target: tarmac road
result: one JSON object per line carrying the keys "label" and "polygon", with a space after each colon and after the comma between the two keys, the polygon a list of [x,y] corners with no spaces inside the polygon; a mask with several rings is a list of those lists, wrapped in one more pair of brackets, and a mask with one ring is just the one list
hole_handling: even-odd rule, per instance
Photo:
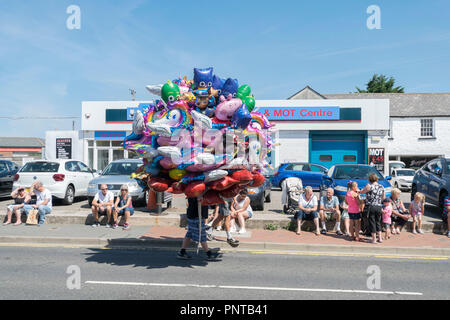
{"label": "tarmac road", "polygon": [[[212,299],[255,300],[278,299],[284,300],[339,299],[450,299],[449,258],[436,259],[422,258],[407,259],[398,257],[384,258],[345,256],[315,255],[296,253],[284,254],[280,252],[225,252],[221,261],[207,262],[202,251],[198,257],[194,251],[192,260],[187,261],[175,259],[176,251],[171,249],[156,249],[140,250],[66,248],[37,245],[33,247],[18,247],[0,246],[0,299],[176,299]],[[69,265],[80,269],[80,289],[68,289],[66,281],[75,274],[68,272]],[[374,274],[368,274],[368,266],[380,271],[380,288],[368,288],[368,278]],[[76,286],[76,281],[68,281]],[[362,290],[357,292],[347,290]]]}

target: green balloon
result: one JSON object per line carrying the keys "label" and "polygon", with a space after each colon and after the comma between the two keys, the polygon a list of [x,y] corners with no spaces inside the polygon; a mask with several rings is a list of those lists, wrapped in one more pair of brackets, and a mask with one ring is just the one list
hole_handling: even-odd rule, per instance
{"label": "green balloon", "polygon": [[247,96],[249,97],[245,97],[243,101],[247,107],[248,111],[250,112],[254,109],[255,105],[255,100],[253,96]]}
{"label": "green balloon", "polygon": [[173,102],[179,99],[180,95],[180,90],[177,84],[174,83],[170,81],[169,81],[165,84],[164,84],[161,90],[161,97],[164,102],[167,103]]}
{"label": "green balloon", "polygon": [[237,91],[236,97],[241,99],[242,100],[247,97],[250,96],[251,92],[251,90],[250,86],[249,86],[245,84],[245,85],[240,86]]}

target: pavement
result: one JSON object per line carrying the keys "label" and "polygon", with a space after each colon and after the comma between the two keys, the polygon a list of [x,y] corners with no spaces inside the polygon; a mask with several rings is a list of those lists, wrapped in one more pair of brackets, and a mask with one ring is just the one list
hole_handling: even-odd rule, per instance
{"label": "pavement", "polygon": [[[280,191],[273,191],[271,204],[266,204],[265,211],[257,211],[247,224],[247,234],[232,234],[235,238],[240,240],[240,246],[236,249],[231,248],[227,243],[225,233],[214,231],[215,239],[209,244],[222,250],[278,250],[351,254],[381,254],[450,257],[450,239],[445,236],[446,227],[441,222],[437,208],[427,206],[423,225],[424,235],[414,235],[409,231],[410,225],[399,235],[394,235],[383,243],[374,245],[367,241],[355,242],[329,231],[327,235],[316,236],[311,232],[313,224],[306,220],[302,226],[303,234],[297,235],[293,230],[292,216],[281,214]],[[175,196],[173,203],[173,208],[165,209],[162,215],[158,215],[143,208],[137,210],[130,222],[131,226],[129,230],[107,228],[103,226],[96,228],[91,227],[92,217],[86,200],[79,200],[71,206],[55,206],[53,212],[46,217],[46,224],[40,227],[24,225],[18,226],[0,226],[0,245],[17,245],[40,244],[70,246],[121,247],[166,247],[179,248],[186,232],[185,201],[182,196]],[[0,212],[7,212],[4,207],[11,202],[7,200],[0,202]],[[409,195],[405,194],[403,201],[409,204]],[[331,223],[327,225],[328,230],[333,230],[335,224]]]}

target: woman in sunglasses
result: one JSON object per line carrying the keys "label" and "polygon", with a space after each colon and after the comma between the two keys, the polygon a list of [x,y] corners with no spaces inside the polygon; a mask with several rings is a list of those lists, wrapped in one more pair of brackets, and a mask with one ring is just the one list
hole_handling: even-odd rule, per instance
{"label": "woman in sunglasses", "polygon": [[114,221],[113,228],[117,228],[118,224],[118,216],[125,216],[125,221],[123,227],[124,231],[129,229],[128,219],[129,221],[130,216],[134,214],[134,209],[132,205],[132,199],[128,192],[128,185],[122,185],[121,187],[119,196],[116,198],[113,217]]}

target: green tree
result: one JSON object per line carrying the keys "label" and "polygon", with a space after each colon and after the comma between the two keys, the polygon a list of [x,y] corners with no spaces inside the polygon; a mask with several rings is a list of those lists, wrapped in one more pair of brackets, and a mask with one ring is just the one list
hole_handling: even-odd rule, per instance
{"label": "green tree", "polygon": [[357,87],[358,93],[404,93],[404,88],[399,86],[395,87],[394,86],[395,79],[393,77],[387,78],[386,76],[382,75],[375,74],[372,78],[366,85],[366,90],[363,90]]}

